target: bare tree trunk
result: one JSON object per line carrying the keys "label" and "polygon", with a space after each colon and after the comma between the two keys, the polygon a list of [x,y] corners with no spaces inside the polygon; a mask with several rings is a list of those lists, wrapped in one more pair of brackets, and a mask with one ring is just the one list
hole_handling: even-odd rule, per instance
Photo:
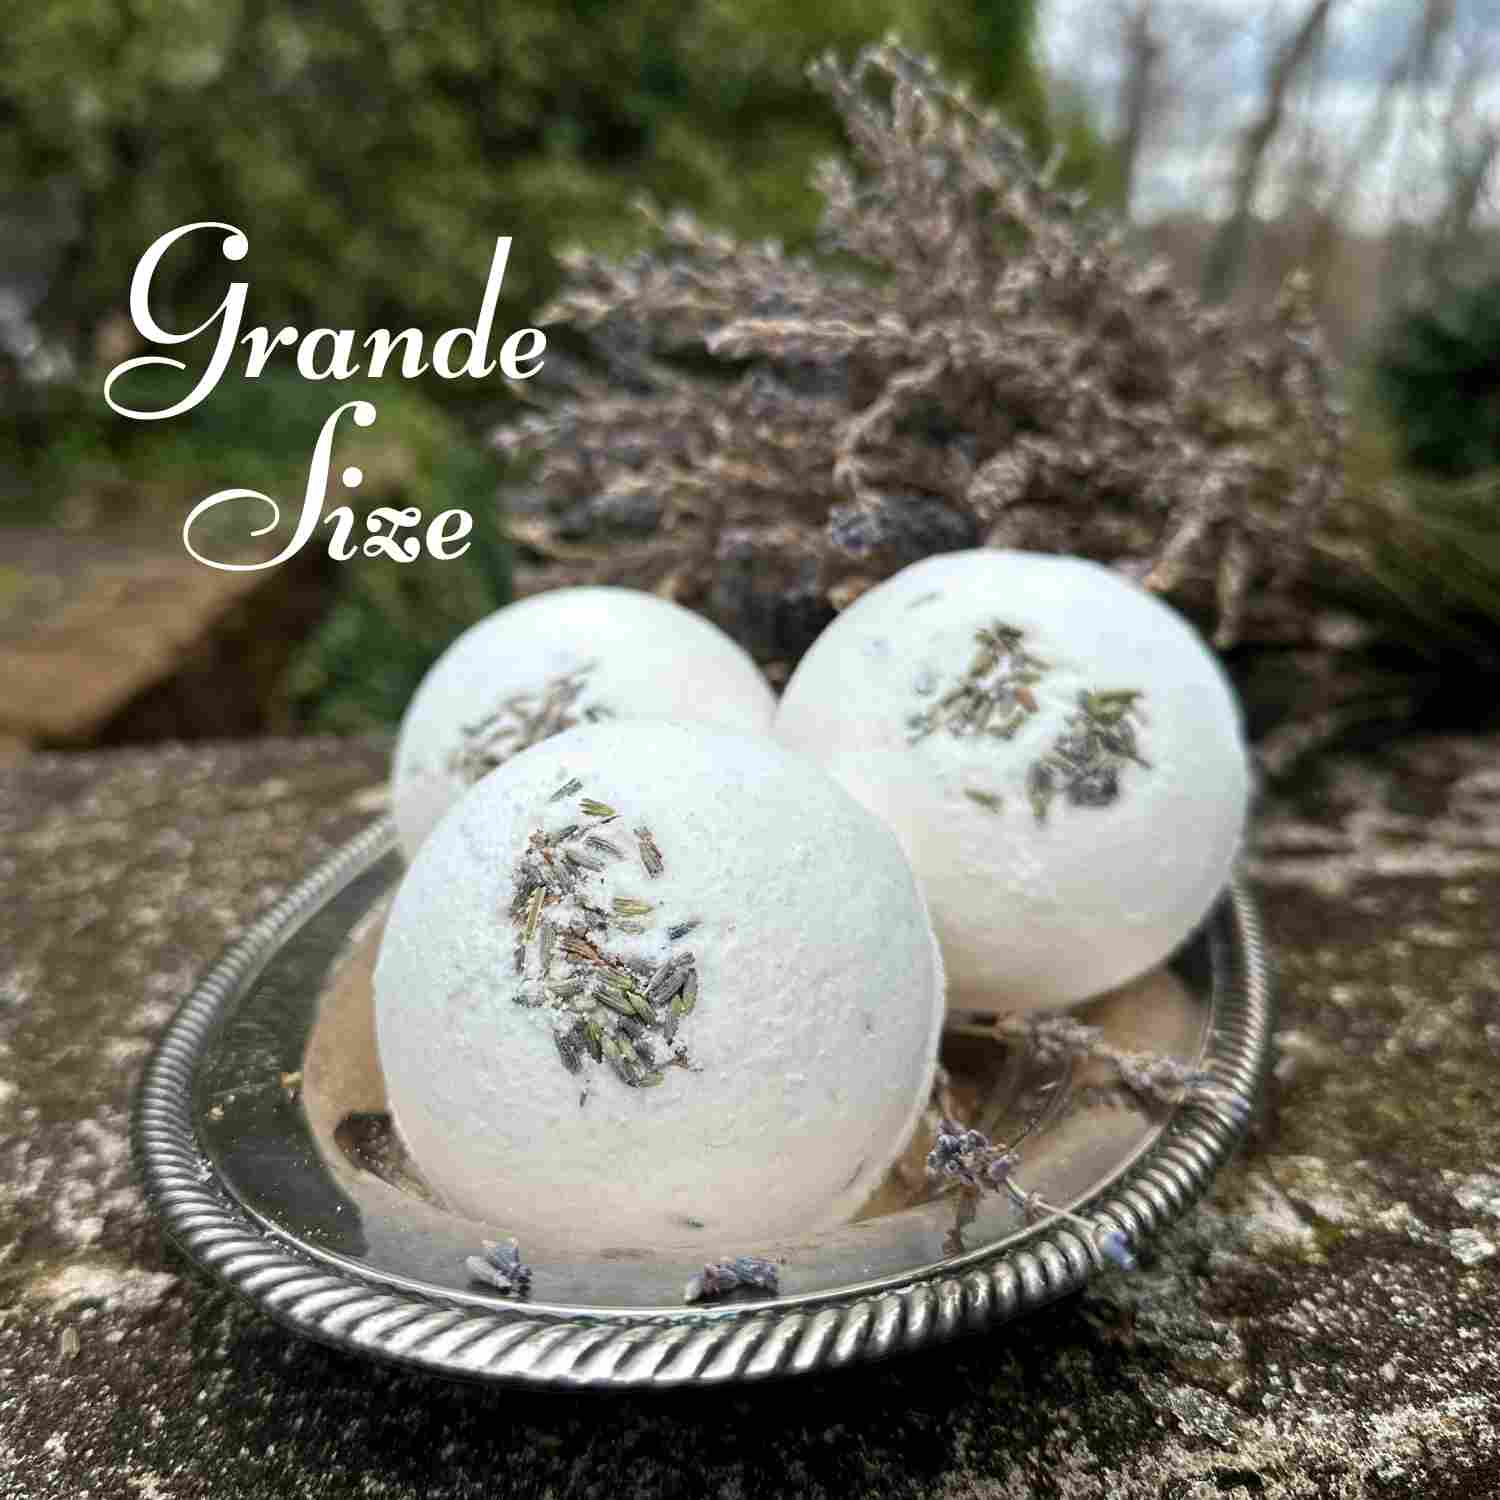
{"label": "bare tree trunk", "polygon": [[1438,284],[1449,278],[1461,264],[1469,242],[1477,209],[1496,161],[1500,158],[1500,127],[1492,127],[1461,160],[1450,166],[1448,196],[1424,257],[1424,274],[1429,284]]}
{"label": "bare tree trunk", "polygon": [[1261,113],[1243,134],[1235,167],[1231,213],[1211,246],[1205,271],[1203,290],[1206,301],[1222,301],[1230,295],[1243,272],[1255,199],[1263,174],[1267,154],[1283,124],[1288,97],[1301,72],[1316,52],[1324,34],[1329,13],[1337,0],[1313,0],[1300,25],[1278,48],[1268,75]]}
{"label": "bare tree trunk", "polygon": [[1455,0],[1426,0],[1408,46],[1404,47],[1387,74],[1356,141],[1345,158],[1323,213],[1319,217],[1308,257],[1319,296],[1327,289],[1334,253],[1334,242],[1347,217],[1348,203],[1360,174],[1370,169],[1390,140],[1400,95],[1407,86],[1430,75],[1438,47],[1455,22]]}
{"label": "bare tree trunk", "polygon": [[1138,0],[1122,18],[1125,60],[1120,93],[1121,134],[1116,148],[1120,177],[1121,213],[1129,218],[1137,169],[1146,129],[1157,103],[1159,72],[1166,47],[1154,29],[1155,17],[1152,0]]}
{"label": "bare tree trunk", "polygon": [[[1471,45],[1466,52],[1464,65],[1452,88],[1444,120],[1446,195],[1423,259],[1423,272],[1430,285],[1449,277],[1460,263],[1471,236],[1474,219],[1496,161],[1500,156],[1500,121],[1491,120],[1481,128],[1475,126],[1479,88],[1492,77],[1493,55],[1490,46]],[[1466,132],[1474,136],[1466,142]]]}

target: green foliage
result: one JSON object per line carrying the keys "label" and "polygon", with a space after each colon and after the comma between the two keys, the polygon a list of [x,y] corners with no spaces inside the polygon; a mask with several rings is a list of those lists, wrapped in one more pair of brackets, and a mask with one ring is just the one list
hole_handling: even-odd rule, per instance
{"label": "green foliage", "polygon": [[1352,420],[1339,525],[1328,538],[1335,554],[1359,561],[1342,575],[1351,591],[1344,604],[1380,624],[1384,631],[1446,674],[1457,664],[1459,693],[1468,690],[1474,674],[1500,672],[1500,466],[1460,479],[1415,469],[1405,460],[1407,434],[1393,421],[1372,362],[1349,387]]}
{"label": "green foliage", "polygon": [[[457,634],[510,598],[509,548],[501,536],[497,497],[499,465],[456,421],[405,382],[391,381],[324,387],[326,401],[294,374],[279,371],[251,380],[226,380],[209,400],[174,422],[148,424],[121,419],[105,408],[95,388],[50,386],[22,424],[0,425],[0,464],[9,494],[19,497],[7,517],[34,521],[60,517],[75,527],[128,532],[175,548],[183,520],[197,500],[228,486],[257,489],[280,502],[281,526],[257,543],[259,557],[278,551],[296,524],[317,432],[335,404],[364,397],[377,405],[377,422],[367,430],[342,422],[336,439],[334,472],[356,463],[366,476],[357,492],[337,491],[326,507],[418,506],[425,520],[450,507],[468,510],[476,522],[467,553],[455,560],[358,558],[336,566],[333,598],[325,622],[295,657],[284,691],[292,716],[313,729],[357,731],[395,722],[427,667]],[[210,513],[193,535],[196,546],[225,559],[247,546],[249,529],[265,521],[265,509],[247,501]],[[120,387],[124,400],[158,408],[180,393],[180,377],[147,369]],[[307,546],[327,546],[327,526]]]}
{"label": "green foliage", "polygon": [[1389,616],[1416,649],[1441,658],[1455,652],[1469,670],[1500,671],[1500,278],[1446,288],[1427,305],[1409,309],[1394,320],[1370,364],[1365,427],[1379,421],[1388,434],[1385,472],[1374,485],[1356,468],[1351,475],[1355,497],[1362,496],[1372,576]]}
{"label": "green foliage", "polygon": [[1365,514],[1370,561],[1367,577],[1378,613],[1395,635],[1420,654],[1441,663],[1462,664],[1463,676],[1452,683],[1458,697],[1473,696],[1473,681],[1481,674],[1500,674],[1500,470],[1475,479],[1457,481],[1408,476],[1400,489],[1387,492],[1381,505],[1371,507]]}
{"label": "green foliage", "polygon": [[421,497],[428,515],[453,506],[469,509],[475,520],[469,550],[460,561],[436,561],[425,556],[410,564],[352,561],[340,569],[338,593],[325,620],[294,661],[286,690],[298,720],[319,731],[343,733],[396,724],[429,666],[463,629],[509,601],[511,552],[501,533],[494,497],[497,476],[492,461],[479,449],[455,447],[424,478]]}
{"label": "green foliage", "polygon": [[[63,383],[37,388],[22,418],[0,425],[0,467],[6,469],[12,516],[40,521],[56,515],[61,502],[71,502],[83,523],[109,529],[117,523],[173,519],[177,527],[194,502],[227,486],[260,489],[281,501],[286,522],[295,520],[317,434],[330,411],[342,402],[364,398],[376,404],[378,420],[370,429],[357,429],[345,417],[336,439],[335,464],[358,463],[368,475],[363,494],[349,497],[351,503],[389,503],[388,496],[432,469],[451,445],[467,442],[455,421],[398,378],[312,387],[290,371],[269,371],[258,379],[226,378],[207,401],[174,420],[147,423],[120,418],[103,403],[97,385]],[[147,409],[164,407],[183,393],[183,376],[147,367],[133,372],[115,388],[121,399]],[[246,522],[240,517],[230,523],[243,538]]]}
{"label": "green foliage", "polygon": [[[441,420],[424,401],[413,399],[397,382],[384,387],[366,385],[352,396],[330,399],[327,410],[295,376],[269,375],[256,380],[226,379],[210,399],[178,419],[156,424],[122,419],[104,404],[97,385],[65,383],[25,388],[30,400],[0,427],[0,461],[14,518],[42,523],[69,505],[74,522],[105,528],[176,518],[177,525],[196,501],[221,488],[238,485],[268,492],[295,513],[318,428],[336,401],[366,394],[379,405],[379,443],[432,442],[428,429]],[[148,368],[134,373],[118,387],[123,398],[146,407],[164,407],[183,393],[182,377]],[[365,435],[350,427],[338,450],[355,462],[354,445]]]}
{"label": "green foliage", "polygon": [[[530,0],[508,7],[429,0],[344,0],[318,7],[287,0],[33,0],[9,10],[0,38],[0,179],[12,190],[60,193],[79,229],[78,243],[59,268],[41,314],[47,327],[82,346],[123,299],[130,270],[146,246],[167,229],[198,219],[234,222],[251,236],[251,257],[232,269],[206,234],[174,248],[160,274],[161,304],[182,327],[216,307],[229,273],[251,279],[251,317],[269,324],[446,328],[471,319],[494,235],[516,235],[505,300],[517,321],[554,287],[551,251],[569,242],[613,252],[636,242],[639,229],[627,206],[642,191],[744,235],[804,240],[814,227],[818,203],[807,182],[812,161],[840,143],[832,111],[804,80],[806,62],[831,47],[845,52],[894,27],[986,97],[1010,105],[1016,124],[1040,152],[1053,143],[1046,94],[1031,48],[1035,0],[834,0],[817,6],[785,0],[623,0]],[[1064,119],[1077,179],[1098,167],[1103,154]]]}
{"label": "green foliage", "polygon": [[1449,478],[1469,476],[1500,467],[1500,277],[1479,284],[1452,288],[1430,305],[1409,310],[1394,321],[1373,362],[1374,387],[1393,424],[1402,462],[1418,471]]}
{"label": "green foliage", "polygon": [[[648,233],[630,204],[643,194],[743,236],[810,245],[822,207],[810,181],[814,163],[844,145],[835,110],[806,80],[807,63],[832,48],[846,56],[891,29],[1006,112],[1039,157],[1062,143],[1070,185],[1098,183],[1107,157],[1076,108],[1052,109],[1032,45],[1037,0],[695,0],[520,0],[512,5],[420,0],[29,0],[8,8],[0,35],[0,176],[14,236],[0,279],[48,289],[36,321],[89,368],[118,360],[128,279],[140,255],[161,233],[193,221],[233,222],[250,236],[250,257],[227,264],[217,235],[190,236],[165,257],[153,287],[153,306],[164,325],[185,330],[210,315],[231,278],[250,281],[249,324],[439,330],[472,322],[495,235],[515,236],[497,329],[524,323],[557,287],[553,251],[574,243],[612,254],[641,245]],[[508,597],[508,556],[495,528],[493,463],[447,412],[504,394],[500,381],[307,387],[283,350],[260,380],[245,380],[239,360],[207,402],[177,420],[143,425],[115,417],[101,402],[97,369],[78,387],[0,387],[0,483],[12,515],[109,526],[130,515],[180,523],[195,500],[232,484],[275,495],[292,521],[318,427],[335,403],[367,395],[381,412],[374,430],[340,429],[337,464],[360,463],[367,480],[351,503],[466,507],[479,523],[463,563],[353,561],[339,568],[339,592],[324,626],[299,657],[289,690],[303,719],[320,728],[353,729],[395,720],[425,668],[454,634]],[[209,518],[227,539],[244,540],[245,517]],[[130,387],[138,404],[153,403],[147,374]]]}

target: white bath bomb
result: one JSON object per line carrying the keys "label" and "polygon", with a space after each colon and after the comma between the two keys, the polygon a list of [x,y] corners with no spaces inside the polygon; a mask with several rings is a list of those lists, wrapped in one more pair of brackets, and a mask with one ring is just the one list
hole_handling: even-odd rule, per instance
{"label": "white bath bomb", "polygon": [[749,733],[768,733],[775,708],[774,695],[749,655],[704,617],[651,594],[622,588],[584,587],[551,591],[507,606],[481,621],[457,638],[423,678],[403,717],[394,756],[393,809],[403,851],[409,860],[441,816],[475,780],[525,747],[575,724],[611,718],[681,719]]}
{"label": "white bath bomb", "polygon": [[990,1010],[1064,1006],[1125,982],[1164,960],[1206,914],[1228,880],[1245,824],[1251,782],[1237,704],[1218,662],[1190,625],[1168,606],[1114,571],[1077,558],[981,549],[937,556],[909,567],[859,598],[816,641],[786,686],[775,725],[780,742],[815,759],[897,833],[923,885],[947,962],[950,1006]]}
{"label": "white bath bomb", "polygon": [[579,727],[522,753],[477,784],[438,825],[408,870],[394,902],[375,974],[377,1041],[394,1120],[417,1165],[452,1208],[521,1234],[547,1232],[577,1243],[650,1245],[705,1225],[707,1248],[752,1251],[772,1235],[827,1226],[852,1214],[905,1143],[929,1095],[944,1008],[941,961],[919,888],[893,835],[817,768],[766,739],[644,720]]}

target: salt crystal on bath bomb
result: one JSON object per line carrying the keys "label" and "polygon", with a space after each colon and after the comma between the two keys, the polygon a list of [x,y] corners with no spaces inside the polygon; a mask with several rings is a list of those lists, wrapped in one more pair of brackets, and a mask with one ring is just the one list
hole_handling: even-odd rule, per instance
{"label": "salt crystal on bath bomb", "polygon": [[828,1226],[854,1213],[904,1144],[929,1096],[944,1009],[941,961],[918,886],[894,836],[816,767],[770,741],[687,725],[640,721],[578,727],[523,752],[477,784],[438,825],[409,868],[393,904],[375,975],[377,1040],[394,1120],[421,1171],[453,1209],[521,1233],[552,1232],[575,1243],[652,1245],[705,1225],[707,1247],[754,1247],[773,1235]]}
{"label": "salt crystal on bath bomb", "polygon": [[982,549],[937,556],[912,565],[858,599],[816,641],[786,686],[775,726],[779,741],[815,759],[898,834],[924,887],[947,965],[951,1006],[986,1010],[1061,1007],[1119,985],[1164,961],[1209,910],[1229,878],[1246,820],[1250,780],[1237,703],[1217,660],[1182,616],[1120,574],[1078,558]]}
{"label": "salt crystal on bath bomb", "polygon": [[618,717],[680,719],[748,733],[769,733],[775,698],[750,656],[708,620],[655,595],[623,588],[581,587],[549,591],[499,610],[462,634],[428,671],[402,718],[394,759],[393,809],[403,851],[409,860],[441,816],[475,780],[527,746],[576,724]]}

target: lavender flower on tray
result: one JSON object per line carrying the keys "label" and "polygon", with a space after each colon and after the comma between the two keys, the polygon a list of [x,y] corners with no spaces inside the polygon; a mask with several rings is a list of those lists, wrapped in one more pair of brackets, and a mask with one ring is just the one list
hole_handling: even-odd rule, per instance
{"label": "lavender flower on tray", "polygon": [[957,1185],[954,1222],[944,1241],[945,1255],[964,1254],[962,1230],[976,1218],[979,1199],[985,1191],[1005,1191],[1029,1219],[1041,1213],[1065,1220],[1081,1230],[1097,1265],[1108,1263],[1122,1269],[1134,1269],[1136,1262],[1127,1234],[1107,1221],[1091,1222],[1047,1202],[1039,1193],[1026,1193],[1010,1176],[1019,1163],[1019,1155],[1004,1145],[993,1144],[984,1133],[944,1116],[939,1121],[935,1143],[926,1160],[927,1175]]}
{"label": "lavender flower on tray", "polygon": [[531,1268],[521,1261],[517,1238],[511,1237],[506,1242],[483,1241],[483,1256],[469,1256],[464,1263],[472,1280],[484,1283],[503,1295],[524,1297],[529,1293],[532,1276]]}
{"label": "lavender flower on tray", "polygon": [[968,1128],[944,1116],[939,1122],[936,1141],[926,1160],[926,1169],[929,1177],[955,1180],[974,1191],[1000,1190],[1019,1161],[1017,1154],[1002,1146],[993,1146],[982,1132]]}
{"label": "lavender flower on tray", "polygon": [[758,1287],[773,1295],[779,1291],[779,1277],[776,1265],[768,1260],[753,1256],[740,1256],[731,1260],[705,1264],[701,1273],[691,1278],[684,1287],[684,1303],[714,1300],[742,1287]]}

